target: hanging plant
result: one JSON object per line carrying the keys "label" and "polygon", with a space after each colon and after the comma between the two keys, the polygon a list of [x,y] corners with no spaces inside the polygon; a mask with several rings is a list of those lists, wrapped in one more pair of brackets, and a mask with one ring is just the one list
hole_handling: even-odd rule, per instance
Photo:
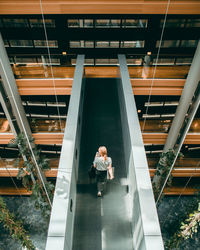
{"label": "hanging plant", "polygon": [[[12,140],[9,146],[14,147],[18,146],[19,150],[19,154],[17,159],[15,161],[14,166],[20,168],[17,175],[17,179],[23,180],[22,181],[23,186],[29,191],[33,191],[31,197],[34,201],[35,207],[41,210],[42,214],[47,218],[49,218],[51,208],[43,186],[39,178],[38,179],[38,174],[34,163],[32,158],[32,154],[29,148],[26,140],[23,133],[21,133],[13,140]],[[40,155],[40,151],[35,144],[33,152],[37,161],[37,163],[42,172],[50,169],[49,162],[45,157]],[[51,182],[45,182],[46,190],[51,201],[53,200],[53,196],[54,186]],[[31,138],[29,141],[32,143],[35,141]]]}
{"label": "hanging plant", "polygon": [[[170,149],[166,152],[161,154],[160,159],[158,163],[156,168],[155,175],[159,177],[157,181],[153,181],[152,183],[154,194],[155,199],[156,201],[160,193],[165,180],[166,179],[171,167],[176,156],[176,154],[175,150],[171,149]],[[171,174],[167,182],[167,186],[170,187],[172,183],[172,179],[173,177]],[[183,157],[183,153],[179,153],[178,157]]]}
{"label": "hanging plant", "polygon": [[0,222],[3,224],[4,228],[8,230],[12,238],[20,241],[22,246],[27,248],[28,250],[32,250],[36,249],[33,244],[22,225],[21,221],[17,221],[15,218],[14,214],[9,211],[2,197],[0,197]]}

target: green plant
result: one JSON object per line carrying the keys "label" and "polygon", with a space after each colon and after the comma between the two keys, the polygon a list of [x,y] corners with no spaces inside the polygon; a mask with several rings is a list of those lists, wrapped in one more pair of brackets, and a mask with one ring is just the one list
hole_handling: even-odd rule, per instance
{"label": "green plant", "polygon": [[[157,165],[155,173],[155,178],[154,178],[152,183],[154,194],[155,199],[157,200],[159,195],[161,191],[161,189],[169,172],[174,160],[176,156],[176,154],[175,150],[171,149],[168,150],[168,151],[161,154],[160,159]],[[171,174],[167,182],[167,186],[170,187],[172,183],[172,176]],[[183,157],[183,153],[179,153],[178,157]]]}
{"label": "green plant", "polygon": [[23,247],[25,247],[29,250],[34,250],[35,248],[33,244],[22,225],[21,221],[17,221],[15,218],[14,214],[9,211],[2,197],[0,197],[0,222],[3,224],[4,228],[8,230],[12,238],[20,241]]}
{"label": "green plant", "polygon": [[[18,146],[19,150],[19,155],[14,164],[15,166],[19,168],[17,178],[22,180],[22,183],[28,191],[32,191],[32,198],[35,202],[34,203],[36,208],[41,210],[42,214],[47,218],[49,218],[51,207],[45,191],[43,186],[40,180],[33,158],[26,139],[25,138],[23,133],[20,133],[15,139],[11,141],[10,146],[14,147]],[[39,167],[43,172],[50,169],[48,160],[46,160],[44,156],[41,156],[39,149],[34,144],[33,151],[34,155],[37,160],[37,163]],[[52,202],[53,197],[54,185],[51,183],[46,181],[45,186],[48,193],[50,199]],[[34,142],[33,138],[29,139],[30,143]]]}

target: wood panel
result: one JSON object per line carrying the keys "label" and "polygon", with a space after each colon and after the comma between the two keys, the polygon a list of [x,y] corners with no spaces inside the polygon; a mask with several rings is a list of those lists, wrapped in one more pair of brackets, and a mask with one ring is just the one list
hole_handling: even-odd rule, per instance
{"label": "wood panel", "polygon": [[131,82],[133,90],[134,95],[151,95],[181,95],[185,82],[185,80],[183,79],[131,79]]}
{"label": "wood panel", "polygon": [[[34,133],[32,134],[36,144],[45,144],[43,145],[53,144],[62,145],[63,135],[63,133]],[[167,137],[167,133],[143,133],[142,136],[143,136],[143,140],[145,145],[150,144],[164,145]],[[188,133],[184,142],[184,144],[200,144],[200,133]],[[10,140],[14,138],[13,134],[9,133],[0,133],[0,144],[7,144],[11,141]]]}
{"label": "wood panel", "polygon": [[[54,81],[49,79],[17,79],[16,81],[20,95],[67,95],[71,95],[71,91],[73,82],[73,79],[68,78],[64,79],[55,79]],[[55,89],[54,87],[55,84]]]}
{"label": "wood panel", "polygon": [[[54,79],[54,83],[52,79],[17,79],[16,81],[20,95],[55,95],[55,93],[58,95],[70,95],[73,83],[73,79],[67,78],[65,79]],[[151,92],[151,95],[181,95],[184,86],[185,80],[183,79],[131,79],[132,88],[135,95],[149,95]],[[55,89],[53,88],[55,83]],[[150,88],[152,84],[152,89]]]}
{"label": "wood panel", "polygon": [[[194,195],[195,192],[200,191],[196,189],[191,187],[187,187],[185,190],[184,187],[172,187],[170,188],[165,188],[164,190],[164,194],[167,195],[181,195],[179,194],[186,195]],[[26,189],[22,187],[18,187],[18,191],[15,187],[3,186],[5,187],[0,187],[0,195],[29,195],[32,193],[26,190]]]}
{"label": "wood panel", "polygon": [[[44,14],[165,14],[167,6],[168,0],[123,0],[109,0],[105,1],[101,0],[80,0],[82,1],[62,0],[55,1],[49,0],[43,0],[42,3]],[[38,0],[18,0],[16,5],[16,0],[0,0],[0,14],[41,14],[41,9],[40,4]],[[171,0],[169,7],[168,14],[200,14],[200,2],[197,0]]]}
{"label": "wood panel", "polygon": [[[182,65],[182,66],[156,66],[156,71],[154,74],[155,67],[153,66],[144,69],[144,66],[128,66],[130,78],[135,78],[150,79],[154,78],[163,79],[185,79],[188,73],[190,67]],[[45,69],[41,66],[33,66],[35,67],[27,66],[17,66],[13,67],[13,72],[17,79],[28,78],[52,78],[51,69],[48,65]],[[89,78],[102,78],[111,77],[115,78],[120,76],[119,67],[115,66],[88,66],[84,67],[85,71],[85,76]],[[70,67],[58,66],[60,67],[52,66],[54,78],[73,78],[74,72],[75,67]],[[145,70],[145,75],[144,73]]]}

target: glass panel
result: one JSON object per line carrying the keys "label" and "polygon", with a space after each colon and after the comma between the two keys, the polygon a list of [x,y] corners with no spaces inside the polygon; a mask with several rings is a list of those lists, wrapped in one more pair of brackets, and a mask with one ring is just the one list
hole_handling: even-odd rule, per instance
{"label": "glass panel", "polygon": [[[51,58],[51,65],[60,65],[60,58],[59,58],[56,56],[51,56],[50,60]],[[48,56],[44,56],[45,65],[46,64],[50,64],[50,61]]]}
{"label": "glass panel", "polygon": [[125,28],[146,28],[147,26],[147,20],[145,19],[126,19],[122,20],[122,27]]}
{"label": "glass panel", "polygon": [[75,59],[71,59],[71,65],[76,65],[76,59],[74,58]]}
{"label": "glass panel", "polygon": [[[44,19],[29,19],[30,24],[31,28],[38,27],[44,27],[43,20]],[[55,20],[51,19],[45,19],[44,22],[45,20],[45,25],[47,28],[50,27],[55,27]]]}
{"label": "glass panel", "polygon": [[9,44],[7,39],[4,39],[4,45],[5,47],[9,47]]}
{"label": "glass panel", "polygon": [[135,59],[127,59],[127,65],[141,65],[142,63],[142,59],[138,59],[134,58]]}
{"label": "glass panel", "polygon": [[9,57],[10,64],[14,64],[15,62],[14,63],[14,58],[13,57]]}
{"label": "glass panel", "polygon": [[[159,58],[157,62],[157,66],[158,65],[174,65],[175,59],[176,58]],[[153,65],[155,65],[156,63],[156,59],[153,59]]]}
{"label": "glass panel", "polygon": [[3,23],[1,19],[0,20],[0,28],[4,27],[3,26]]}
{"label": "glass panel", "polygon": [[70,41],[69,44],[70,48],[80,48],[81,46],[81,45],[80,41]]}
{"label": "glass panel", "polygon": [[119,41],[110,41],[110,47],[113,48],[119,48]]}
{"label": "glass panel", "polygon": [[96,44],[96,48],[109,48],[109,42],[107,41],[97,41]]}
{"label": "glass panel", "polygon": [[[161,47],[165,48],[172,47],[178,47],[180,43],[180,40],[163,40],[161,43]],[[160,47],[159,46],[160,41],[157,41],[156,46],[156,47]]]}
{"label": "glass panel", "polygon": [[84,19],[84,28],[93,28],[94,26],[93,20],[91,19]]}
{"label": "glass panel", "polygon": [[198,43],[198,40],[182,40],[181,43],[181,47],[196,47]]}
{"label": "glass panel", "polygon": [[[47,47],[47,41],[45,40],[34,40],[34,43],[35,47]],[[57,41],[55,40],[48,40],[48,46],[51,47],[58,47]]]}
{"label": "glass panel", "polygon": [[85,59],[85,61],[84,65],[94,65],[94,59]]}
{"label": "glass panel", "polygon": [[[187,20],[183,19],[167,19],[165,25],[165,27],[184,27],[185,21]],[[160,27],[162,27],[164,23],[164,19],[162,19],[160,23]]]}
{"label": "glass panel", "polygon": [[109,64],[112,65],[117,65],[118,63],[118,59],[109,59]]}
{"label": "glass panel", "polygon": [[144,41],[121,41],[121,47],[124,48],[139,48],[144,47]]}
{"label": "glass panel", "polygon": [[105,58],[107,59],[96,59],[96,65],[105,65],[109,64],[109,59]]}
{"label": "glass panel", "polygon": [[11,48],[12,47],[33,47],[32,40],[9,40]]}
{"label": "glass panel", "polygon": [[110,28],[110,20],[108,19],[97,19],[96,22],[96,27],[99,28]]}
{"label": "glass panel", "polygon": [[176,65],[188,65],[189,63],[189,66],[192,62],[193,58],[177,58],[176,61]]}
{"label": "glass panel", "polygon": [[187,22],[186,27],[200,27],[200,19],[188,19]]}
{"label": "glass panel", "polygon": [[68,19],[68,27],[71,28],[79,28],[80,26],[80,24],[79,19]]}
{"label": "glass panel", "polygon": [[94,41],[85,41],[85,48],[94,48]]}
{"label": "glass panel", "polygon": [[3,21],[5,27],[16,27],[14,28],[21,27],[28,27],[28,24],[27,19],[12,19],[4,18]]}
{"label": "glass panel", "polygon": [[37,63],[37,59],[36,58],[32,58],[20,57],[15,57],[15,63],[18,64],[28,64]]}
{"label": "glass panel", "polygon": [[110,25],[112,28],[119,28],[120,26],[121,20],[116,19],[112,19]]}

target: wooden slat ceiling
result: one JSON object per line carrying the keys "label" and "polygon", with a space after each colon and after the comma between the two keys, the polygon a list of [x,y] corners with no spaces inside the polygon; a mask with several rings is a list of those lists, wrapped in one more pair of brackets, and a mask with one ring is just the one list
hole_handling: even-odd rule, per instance
{"label": "wooden slat ceiling", "polygon": [[[42,3],[44,14],[165,14],[167,6],[168,1],[166,0],[107,0],[60,0],[56,1],[52,0],[42,0]],[[0,14],[41,14],[41,9],[39,0],[0,0]],[[168,14],[200,14],[200,0],[171,0],[169,7]]]}

